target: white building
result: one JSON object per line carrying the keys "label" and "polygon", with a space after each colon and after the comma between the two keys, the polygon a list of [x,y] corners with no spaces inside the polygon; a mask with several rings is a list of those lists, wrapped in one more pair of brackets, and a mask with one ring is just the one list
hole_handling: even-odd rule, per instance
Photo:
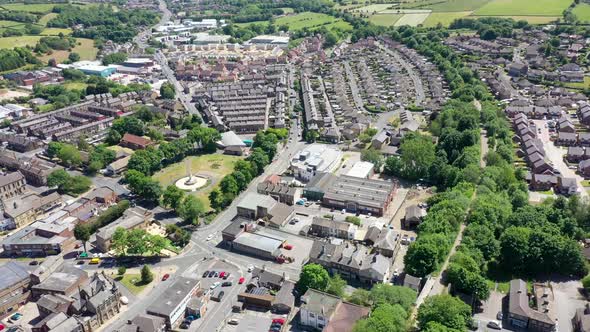
{"label": "white building", "polygon": [[317,172],[325,172],[329,173],[335,170],[339,165],[342,158],[342,151],[324,144],[312,144],[295,155],[291,162],[291,169],[297,179],[306,182],[310,180]]}
{"label": "white building", "polygon": [[289,40],[289,36],[285,35],[286,36],[266,35],[260,35],[249,40],[246,44],[257,45],[269,45],[278,46],[282,48],[284,48],[288,47]]}
{"label": "white building", "polygon": [[374,171],[374,164],[369,162],[363,161],[359,161],[354,164],[346,174],[348,176],[360,178],[364,178],[368,179],[369,178],[373,175]]}

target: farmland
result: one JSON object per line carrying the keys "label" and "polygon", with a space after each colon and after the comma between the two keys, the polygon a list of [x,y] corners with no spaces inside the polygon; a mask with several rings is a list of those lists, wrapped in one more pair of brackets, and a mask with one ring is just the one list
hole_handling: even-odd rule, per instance
{"label": "farmland", "polygon": [[[71,51],[79,54],[81,60],[95,60],[98,52],[98,49],[94,47],[94,41],[90,39],[82,38],[77,38],[77,44]],[[53,51],[52,55],[45,55],[39,58],[40,60],[45,62],[52,58],[56,59],[57,62],[61,62],[67,59],[70,52],[66,51]],[[3,38],[0,38],[0,42]]]}
{"label": "farmland", "polygon": [[446,27],[447,27],[456,19],[468,16],[473,12],[467,11],[463,12],[432,12],[424,22],[423,25],[427,27],[435,27],[439,23]]}
{"label": "farmland", "polygon": [[377,14],[369,16],[369,21],[373,23],[374,24],[382,26],[392,26],[404,15],[400,14]]}
{"label": "farmland", "polygon": [[306,28],[313,30],[325,26],[328,28],[339,28],[345,30],[351,30],[352,26],[348,23],[334,17],[326,14],[308,12],[304,12],[294,15],[283,16],[276,19],[276,24],[280,26],[285,24],[288,25],[290,30],[300,30]]}
{"label": "farmland", "polygon": [[7,48],[20,47],[29,46],[34,47],[39,40],[43,36],[16,36],[12,37],[4,37],[0,38],[0,48]]}
{"label": "farmland", "polygon": [[395,24],[395,26],[400,26],[405,25],[416,26],[421,24],[427,19],[430,14],[429,12],[424,12],[426,13],[416,13],[404,14]]}
{"label": "farmland", "polygon": [[7,10],[22,11],[34,13],[47,13],[51,11],[57,5],[55,4],[30,4],[18,3],[14,3],[12,4],[7,4],[1,5],[1,7]]}
{"label": "farmland", "polygon": [[476,10],[474,14],[480,16],[510,16],[514,15],[529,16],[560,16],[565,9],[571,4],[572,0],[493,0]]}
{"label": "farmland", "polygon": [[45,26],[46,26],[48,21],[58,16],[58,14],[56,13],[48,13],[39,19],[38,24]]}

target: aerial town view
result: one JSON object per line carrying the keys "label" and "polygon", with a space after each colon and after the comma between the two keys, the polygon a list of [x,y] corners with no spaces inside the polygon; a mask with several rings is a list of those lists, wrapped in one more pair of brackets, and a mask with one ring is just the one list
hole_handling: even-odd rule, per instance
{"label": "aerial town view", "polygon": [[0,332],[153,332],[176,331],[223,332],[454,332],[473,331],[590,332],[590,0],[0,0]]}

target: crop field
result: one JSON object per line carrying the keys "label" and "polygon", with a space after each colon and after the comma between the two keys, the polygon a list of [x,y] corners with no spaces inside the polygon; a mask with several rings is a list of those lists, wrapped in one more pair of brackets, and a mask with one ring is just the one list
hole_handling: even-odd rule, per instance
{"label": "crop field", "polygon": [[402,25],[416,26],[421,24],[427,19],[430,14],[429,12],[427,13],[405,14],[395,23],[395,26],[404,26]]}
{"label": "crop field", "polygon": [[572,2],[571,0],[494,0],[487,3],[475,11],[475,15],[482,16],[512,16],[516,15],[521,16],[560,16],[562,13]]}
{"label": "crop field", "polygon": [[580,21],[585,22],[590,22],[590,5],[585,3],[579,3],[579,4],[575,6],[572,12]]}
{"label": "crop field", "polygon": [[481,7],[491,0],[449,0],[442,3],[439,1],[428,6],[424,7],[424,9],[430,9],[434,12],[456,12],[473,11]]}
{"label": "crop field", "polygon": [[400,14],[376,14],[369,17],[369,21],[376,25],[383,26],[392,26],[404,15]]}
{"label": "crop field", "polygon": [[439,23],[446,27],[448,27],[455,19],[462,18],[468,16],[473,12],[470,11],[463,12],[432,12],[424,22],[423,25],[427,27],[436,27]]}

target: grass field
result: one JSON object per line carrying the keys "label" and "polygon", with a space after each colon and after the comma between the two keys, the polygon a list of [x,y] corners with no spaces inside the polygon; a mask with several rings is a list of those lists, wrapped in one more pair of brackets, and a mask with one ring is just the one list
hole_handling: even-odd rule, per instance
{"label": "grass field", "polygon": [[284,24],[288,25],[291,31],[299,30],[306,28],[313,30],[322,26],[327,26],[331,28],[337,27],[346,30],[351,30],[352,26],[348,23],[329,15],[325,14],[309,12],[303,12],[298,14],[280,17],[276,19],[276,25],[280,26]]}
{"label": "grass field", "polygon": [[281,8],[285,14],[287,14],[294,13],[294,9],[289,7],[284,7],[282,8]]}
{"label": "grass field", "polygon": [[571,0],[494,0],[488,3],[487,3],[475,11],[475,15],[482,16],[512,16],[516,15],[521,16],[560,16],[562,13],[572,2]]}
{"label": "grass field", "polygon": [[68,35],[72,33],[72,30],[68,28],[46,28],[42,31],[41,35],[46,36],[55,35],[59,35],[59,33],[63,33],[64,35]]}
{"label": "grass field", "polygon": [[[98,52],[98,49],[94,47],[94,41],[91,39],[81,38],[77,38],[78,45],[75,46],[72,50],[80,55],[80,60],[95,60]],[[38,57],[40,60],[45,62],[52,58],[56,59],[58,63],[62,62],[68,58],[69,52],[67,51],[53,51],[53,53],[49,55],[45,55],[41,57]]]}
{"label": "grass field", "polygon": [[47,25],[47,22],[52,19],[58,16],[58,14],[56,13],[48,13],[39,19],[38,24],[43,25]]}
{"label": "grass field", "polygon": [[36,13],[47,13],[51,11],[56,5],[57,4],[29,4],[20,3],[16,3],[12,4],[5,4],[0,6],[8,10],[22,11]]}
{"label": "grass field", "polygon": [[87,83],[81,82],[68,82],[63,84],[64,87],[69,90],[85,90],[88,85]]}
{"label": "grass field", "polygon": [[14,21],[0,20],[0,27],[2,28],[11,27],[20,26],[24,26],[24,23]]}
{"label": "grass field", "polygon": [[590,88],[590,77],[586,76],[584,78],[584,82],[575,83],[577,82],[569,83],[565,83],[564,86],[570,88],[579,89],[583,89]]}
{"label": "grass field", "polygon": [[[211,155],[194,156],[188,157],[191,165],[191,172],[196,175],[202,174],[208,177],[212,184],[191,194],[202,200],[207,210],[209,210],[210,206],[208,198],[209,193],[218,187],[219,181],[226,175],[232,172],[234,163],[241,158],[236,156],[223,155],[217,154],[209,154]],[[186,158],[184,161],[171,165],[156,173],[153,177],[156,180],[164,187],[174,183],[179,179],[186,176]]]}
{"label": "grass field", "polygon": [[575,6],[572,12],[580,21],[585,22],[590,22],[590,5],[585,3],[579,3],[579,4]]}
{"label": "grass field", "polygon": [[473,12],[469,11],[462,12],[432,12],[424,22],[423,25],[427,27],[436,27],[439,23],[446,27],[447,27],[456,19],[468,16]]}
{"label": "grass field", "polygon": [[368,13],[378,13],[385,10],[395,8],[395,4],[372,4],[366,6],[355,9],[353,11],[357,12]]}
{"label": "grass field", "polygon": [[139,294],[144,288],[150,284],[142,284],[141,281],[141,275],[139,274],[126,274],[122,277],[118,275],[115,279],[125,286],[129,291],[135,295]]}
{"label": "grass field", "polygon": [[400,14],[376,14],[369,17],[369,21],[376,25],[385,26],[392,26],[404,15]]}
{"label": "grass field", "polygon": [[405,14],[393,25],[398,26],[408,25],[411,26],[416,26],[423,23],[428,17],[431,13],[420,13],[416,14]]}
{"label": "grass field", "polygon": [[481,7],[491,0],[448,0],[441,3],[434,3],[430,5],[424,7],[424,9],[430,9],[435,12],[457,12],[472,11],[477,9]]}
{"label": "grass field", "polygon": [[15,36],[11,37],[4,37],[0,38],[0,49],[3,48],[24,47],[25,46],[35,46],[39,39],[43,36]]}

